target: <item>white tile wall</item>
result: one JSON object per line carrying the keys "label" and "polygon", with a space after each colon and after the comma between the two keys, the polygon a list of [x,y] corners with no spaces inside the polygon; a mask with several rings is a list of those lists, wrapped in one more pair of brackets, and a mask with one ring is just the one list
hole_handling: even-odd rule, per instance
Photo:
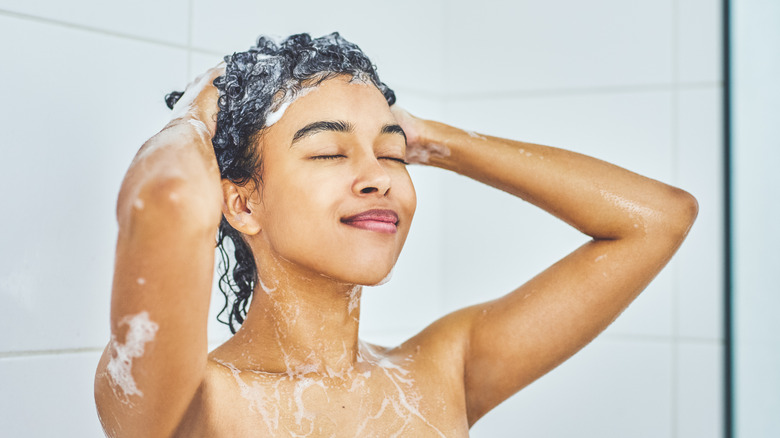
{"label": "white tile wall", "polygon": [[683,83],[692,82],[722,82],[722,43],[723,35],[722,30],[723,2],[719,0],[676,0],[678,42],[677,49],[677,68],[678,80]]}
{"label": "white tile wall", "polygon": [[[12,0],[0,0],[0,11],[7,11],[27,15],[30,20],[38,19],[49,20],[112,33],[124,34],[186,46],[188,37],[188,25],[186,18],[189,12],[189,0],[168,0],[164,1],[146,0],[136,0],[132,2],[116,0],[70,0],[66,2],[53,0],[44,1]],[[58,46],[57,40],[49,42]]]}
{"label": "white tile wall", "polygon": [[561,147],[607,160],[623,167],[660,180],[669,181],[673,175],[671,171],[673,161],[672,98],[671,91],[651,91],[603,92],[590,91],[567,94],[553,94],[540,96],[506,93],[506,97],[486,99],[452,99],[448,104],[446,110],[447,121],[458,126],[503,137]]}
{"label": "white tile wall", "polygon": [[723,392],[724,388],[723,345],[719,342],[679,342],[677,348],[677,386],[676,390],[677,404],[677,438],[693,438],[722,436],[724,421]]}
{"label": "white tile wall", "polygon": [[671,401],[672,397],[672,347],[665,342],[619,341],[602,339],[595,341],[568,361],[489,413],[472,428],[471,438],[505,438],[522,437],[567,438],[573,437],[656,438],[673,437]]}
{"label": "white tile wall", "polygon": [[[0,173],[4,209],[0,278],[0,401],[2,436],[101,436],[92,399],[92,376],[99,353],[67,353],[68,349],[101,347],[108,337],[108,311],[115,235],[114,202],[122,174],[139,145],[164,124],[168,114],[161,97],[219,61],[222,54],[249,47],[258,33],[283,34],[305,31],[318,35],[335,30],[359,44],[379,67],[381,76],[398,93],[399,103],[415,114],[491,134],[564,147],[595,156],[690,190],[700,201],[700,219],[676,259],[604,335],[578,355],[489,414],[473,430],[472,436],[716,437],[721,435],[721,232],[720,18],[721,2],[708,0],[493,1],[401,1],[381,8],[347,0],[286,2],[176,0],[167,2],[31,2],[0,0],[0,57],[0,90],[11,105],[0,105],[0,120],[5,120]],[[394,345],[445,312],[507,292],[585,241],[585,237],[530,205],[438,169],[411,168],[418,192],[418,213],[392,282],[364,292],[362,335],[372,342]],[[212,346],[228,335],[225,327],[211,319],[209,331]],[[486,228],[476,211],[502,211]],[[222,307],[218,291],[212,301],[212,318]],[[52,421],[37,421],[44,410]]]}
{"label": "white tile wall", "polygon": [[608,87],[668,83],[672,82],[672,35],[673,11],[671,1],[640,0],[628,2],[620,0],[598,0],[585,2],[564,0],[544,1],[524,0],[475,2],[466,0],[449,2],[448,18],[447,81],[449,91],[456,93],[503,92],[510,90],[566,89],[584,87]]}
{"label": "white tile wall", "polygon": [[104,436],[100,426],[94,402],[93,389],[94,373],[101,353],[89,353],[25,356],[14,358],[0,358],[0,413],[0,433],[5,437],[70,437],[99,438]]}
{"label": "white tile wall", "polygon": [[162,127],[168,115],[162,95],[186,76],[186,54],[183,50],[32,21],[0,16],[0,30],[23,44],[3,44],[0,48],[3,62],[0,92],[7,104],[0,106],[0,118],[14,122],[4,125],[3,158],[0,162],[0,185],[3,189],[3,204],[11,208],[3,220],[4,231],[3,246],[10,250],[0,252],[0,289],[6,298],[0,309],[0,333],[18,333],[22,327],[27,336],[0,336],[0,351],[95,347],[108,341],[108,310],[116,233],[115,202],[122,176],[136,150],[150,136]]}
{"label": "white tile wall", "polygon": [[202,0],[193,0],[193,46],[221,53],[230,53],[248,48],[259,34],[283,36],[304,31],[316,36],[338,31],[344,37],[360,46],[378,67],[381,79],[392,87],[405,87],[417,90],[442,91],[443,23],[441,19],[443,0],[426,1],[402,0],[370,8],[366,3],[344,0],[327,1],[309,0],[290,2],[260,2],[248,0],[232,0],[217,2]]}
{"label": "white tile wall", "polygon": [[678,332],[679,336],[713,339],[723,339],[723,270],[725,266],[723,258],[724,214],[723,195],[724,185],[722,176],[723,162],[722,115],[722,90],[718,87],[713,86],[700,89],[680,90],[678,105],[679,121],[677,149],[676,183],[695,195],[699,201],[700,209],[697,221],[676,257],[678,270],[677,292],[678,314]]}

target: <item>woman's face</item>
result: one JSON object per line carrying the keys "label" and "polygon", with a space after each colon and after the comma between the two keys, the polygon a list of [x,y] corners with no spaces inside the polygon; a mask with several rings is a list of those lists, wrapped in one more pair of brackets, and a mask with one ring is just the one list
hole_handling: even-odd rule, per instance
{"label": "woman's face", "polygon": [[350,83],[348,76],[340,76],[326,81],[291,104],[278,121],[266,130],[259,143],[261,158],[263,162],[262,184],[258,192],[261,231],[258,236],[272,253],[303,268],[347,283],[372,284],[380,282],[393,267],[406,239],[416,206],[416,197],[413,185],[404,163],[406,141],[381,92],[373,85],[360,82]]}

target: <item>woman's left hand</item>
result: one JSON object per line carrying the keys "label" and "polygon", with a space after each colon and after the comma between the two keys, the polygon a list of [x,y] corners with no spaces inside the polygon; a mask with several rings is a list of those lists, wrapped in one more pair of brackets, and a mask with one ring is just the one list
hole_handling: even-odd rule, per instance
{"label": "woman's left hand", "polygon": [[416,117],[397,105],[393,105],[390,109],[396,120],[403,130],[405,134],[407,142],[406,155],[406,161],[411,164],[430,164],[431,157],[445,157],[449,155],[449,150],[444,146],[427,141],[424,134],[427,121]]}

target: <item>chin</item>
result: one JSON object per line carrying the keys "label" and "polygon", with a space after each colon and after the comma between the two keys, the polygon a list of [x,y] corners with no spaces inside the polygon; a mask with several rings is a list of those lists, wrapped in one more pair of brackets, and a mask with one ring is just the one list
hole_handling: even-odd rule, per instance
{"label": "chin", "polygon": [[394,271],[394,266],[380,281],[372,284],[368,284],[367,286],[380,286],[385,284],[389,282],[391,279],[393,275]]}
{"label": "chin", "polygon": [[386,264],[371,264],[367,266],[361,263],[354,263],[348,273],[344,272],[340,275],[332,275],[331,277],[339,279],[346,283],[367,286],[375,286],[383,284],[387,282],[392,274],[394,263]]}

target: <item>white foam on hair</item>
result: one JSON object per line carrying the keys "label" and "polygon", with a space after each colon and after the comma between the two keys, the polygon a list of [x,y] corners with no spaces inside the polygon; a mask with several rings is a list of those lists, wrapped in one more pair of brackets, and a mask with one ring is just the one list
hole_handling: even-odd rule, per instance
{"label": "white foam on hair", "polygon": [[150,320],[148,311],[143,311],[135,315],[127,315],[119,321],[119,328],[127,324],[128,328],[124,343],[120,345],[113,334],[110,343],[110,349],[112,356],[107,366],[108,373],[114,385],[120,388],[126,398],[132,395],[143,396],[142,392],[137,386],[132,375],[132,364],[134,359],[143,356],[145,345],[153,340],[159,327],[156,323]]}
{"label": "white foam on hair", "polygon": [[[295,92],[290,89],[287,90],[281,103],[276,110],[270,111],[266,116],[266,120],[265,127],[267,128],[273,125],[281,119],[288,107],[298,99],[313,91],[317,87],[307,87]],[[292,96],[288,98],[288,94]]]}
{"label": "white foam on hair", "polygon": [[368,73],[362,71],[358,71],[354,73],[350,83],[360,83],[368,85],[375,85],[374,81]]}

